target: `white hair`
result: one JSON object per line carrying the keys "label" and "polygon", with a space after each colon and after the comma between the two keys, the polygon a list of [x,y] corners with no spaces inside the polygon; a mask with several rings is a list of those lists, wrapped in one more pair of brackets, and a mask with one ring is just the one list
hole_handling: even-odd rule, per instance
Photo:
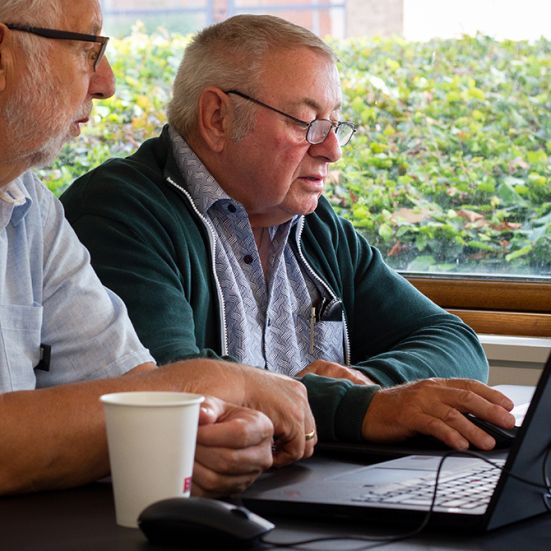
{"label": "white hair", "polygon": [[[299,47],[307,47],[315,50],[335,62],[335,55],[328,45],[310,31],[278,17],[266,15],[246,15],[235,16],[204,29],[196,35],[186,49],[173,86],[173,97],[168,108],[168,122],[185,138],[195,129],[198,118],[198,104],[201,93],[207,86],[215,86],[225,90],[236,88],[253,95],[260,84],[259,77],[264,57],[269,52],[287,50]],[[244,104],[236,106],[236,120],[239,124],[233,139],[238,139],[252,128],[251,108]]]}
{"label": "white hair", "polygon": [[[40,27],[54,27],[60,21],[62,13],[61,0],[0,0],[0,22],[4,23],[21,24]],[[46,58],[48,50],[50,46],[45,39],[28,33],[14,31],[26,57],[30,69],[34,71],[39,70]]]}
{"label": "white hair", "polygon": [[0,21],[10,23],[20,23],[46,27],[59,21],[62,11],[61,0],[3,0],[0,4]]}

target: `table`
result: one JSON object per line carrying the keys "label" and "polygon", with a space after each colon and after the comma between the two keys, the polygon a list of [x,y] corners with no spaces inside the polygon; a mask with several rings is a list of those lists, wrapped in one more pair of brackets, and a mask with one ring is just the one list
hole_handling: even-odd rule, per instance
{"label": "table", "polygon": [[[116,525],[111,483],[105,481],[74,489],[0,498],[0,549],[4,551],[67,551],[71,550],[110,551],[157,551],[165,548],[150,545],[138,529],[123,528]],[[421,550],[469,550],[500,551],[514,549],[539,550],[551,550],[551,514],[524,521],[483,535],[469,536],[463,534],[428,531],[412,539],[391,544],[386,549]],[[268,537],[273,541],[293,541],[310,537],[378,534],[377,527],[359,523],[346,523],[340,520],[330,521],[325,520],[315,521],[269,516],[277,527]],[[300,548],[308,550],[328,551],[332,550],[355,551],[373,544],[367,544],[363,547],[357,542],[334,541]],[[531,390],[524,388],[515,389],[507,388],[507,393],[518,403],[531,395]],[[260,549],[277,549],[270,546],[261,546]]]}
{"label": "table", "polygon": [[[47,492],[30,495],[0,498],[0,549],[7,551],[71,551],[75,550],[106,551],[157,551],[164,548],[150,545],[139,529],[123,528],[116,525],[111,484],[102,482],[71,490]],[[512,549],[551,550],[551,515],[545,515],[483,535],[468,537],[462,535],[427,532],[411,540],[395,543],[386,548],[416,550],[469,550],[500,551]],[[296,520],[285,518],[269,517],[278,526],[269,536],[275,541],[290,541],[307,537],[335,535],[363,535],[376,533],[374,527],[338,522]],[[361,546],[356,542],[335,541],[302,548],[313,550],[358,550]],[[276,549],[261,545],[260,549]]]}

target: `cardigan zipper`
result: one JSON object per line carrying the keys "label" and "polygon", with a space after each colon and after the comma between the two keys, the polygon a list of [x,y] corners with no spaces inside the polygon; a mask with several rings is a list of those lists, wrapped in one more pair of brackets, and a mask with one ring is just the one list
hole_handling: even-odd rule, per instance
{"label": "cardigan zipper", "polygon": [[220,310],[221,334],[221,356],[228,356],[228,341],[226,321],[226,315],[224,301],[220,283],[216,271],[215,259],[216,245],[215,231],[210,222],[197,208],[190,194],[180,185],[173,181],[171,177],[167,177],[166,179],[169,183],[180,191],[187,199],[197,216],[203,223],[207,230],[211,247],[212,272],[217,292]]}
{"label": "cardigan zipper", "polygon": [[[320,283],[322,287],[326,290],[333,300],[339,299],[328,285],[315,271],[307,261],[301,247],[301,238],[305,221],[304,216],[302,216],[298,223],[298,228],[296,234],[296,243],[299,256],[304,265],[313,279]],[[348,328],[346,319],[346,315],[343,308],[343,311],[344,341],[345,353],[345,366],[351,366],[351,360],[349,336]],[[313,344],[311,341],[311,348]]]}
{"label": "cardigan zipper", "polygon": [[[186,197],[192,208],[198,217],[203,223],[207,230],[211,247],[212,269],[213,276],[217,292],[220,309],[222,357],[228,355],[228,343],[225,307],[220,283],[216,272],[215,259],[216,245],[215,232],[209,220],[200,213],[189,193],[180,185],[173,181],[171,177],[166,177],[167,181],[181,192]],[[301,260],[313,279],[317,281],[335,301],[338,298],[332,290],[326,283],[314,270],[307,261],[302,250],[300,242],[302,233],[304,226],[304,217],[300,218],[296,240],[298,253]],[[344,341],[345,351],[345,362],[346,366],[350,366],[351,362],[349,335],[345,312],[343,310]]]}

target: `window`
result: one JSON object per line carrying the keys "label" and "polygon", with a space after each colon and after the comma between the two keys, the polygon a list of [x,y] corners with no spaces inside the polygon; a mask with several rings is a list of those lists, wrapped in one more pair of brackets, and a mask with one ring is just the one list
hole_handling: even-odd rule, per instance
{"label": "window", "polygon": [[[381,249],[389,262],[436,302],[457,313],[480,332],[551,336],[551,26],[551,3],[535,0],[394,0],[233,0],[102,0],[107,33],[119,37],[108,52],[118,79],[118,97],[96,106],[97,125],[85,131],[86,146],[77,141],[52,168],[42,174],[53,189],[60,188],[110,155],[125,155],[162,127],[172,79],[186,43],[186,34],[237,12],[272,13],[299,23],[328,38],[340,57],[346,116],[362,126],[339,163],[333,169],[327,192],[336,209]],[[105,128],[103,120],[111,120],[114,124]],[[67,170],[69,157],[75,171]]]}

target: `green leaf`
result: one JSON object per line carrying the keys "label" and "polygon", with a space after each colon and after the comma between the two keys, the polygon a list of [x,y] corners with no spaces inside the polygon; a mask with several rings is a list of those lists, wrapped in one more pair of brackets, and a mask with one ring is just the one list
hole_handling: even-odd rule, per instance
{"label": "green leaf", "polygon": [[509,254],[507,254],[505,258],[507,262],[510,262],[521,257],[528,255],[532,250],[533,249],[533,245],[526,245],[526,246],[513,252]]}
{"label": "green leaf", "polygon": [[393,235],[393,231],[391,227],[387,224],[382,224],[379,228],[378,233],[383,239],[386,243],[387,242],[392,239]]}

